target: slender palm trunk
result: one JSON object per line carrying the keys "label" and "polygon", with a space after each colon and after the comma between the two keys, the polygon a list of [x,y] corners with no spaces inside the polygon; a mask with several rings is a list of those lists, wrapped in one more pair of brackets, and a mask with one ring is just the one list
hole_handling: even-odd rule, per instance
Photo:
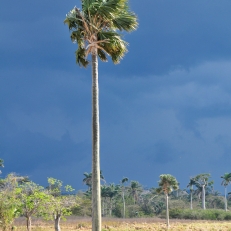
{"label": "slender palm trunk", "polygon": [[122,195],[123,203],[123,218],[125,218],[125,201],[124,188],[123,189]]}
{"label": "slender palm trunk", "polygon": [[105,209],[104,207],[105,212],[105,216],[109,215],[108,214],[107,210],[108,212],[108,205],[107,198],[105,198]]}
{"label": "slender palm trunk", "polygon": [[166,194],[166,220],[167,228],[169,228],[169,213],[168,200],[168,194]]}
{"label": "slender palm trunk", "polygon": [[134,206],[136,204],[137,196],[135,191],[133,196]]}
{"label": "slender palm trunk", "polygon": [[109,215],[111,218],[112,214],[113,202],[113,201],[111,197],[110,200],[110,206]]}
{"label": "slender palm trunk", "polygon": [[206,210],[204,209],[206,209],[205,204],[205,185],[202,185],[202,209]]}
{"label": "slender palm trunk", "polygon": [[105,215],[105,205],[104,207],[105,203],[105,199],[102,199],[102,217],[106,216]]}
{"label": "slender palm trunk", "polygon": [[190,193],[190,209],[193,209],[192,200],[192,190]]}
{"label": "slender palm trunk", "polygon": [[99,122],[99,95],[98,90],[99,92],[98,85],[98,67],[97,50],[95,47],[95,52],[93,52],[92,57],[92,230],[95,231],[101,231],[101,204],[100,173],[100,145]]}
{"label": "slender palm trunk", "polygon": [[225,185],[225,194],[224,198],[225,206],[225,211],[227,211],[227,199],[226,194],[227,196],[227,190]]}

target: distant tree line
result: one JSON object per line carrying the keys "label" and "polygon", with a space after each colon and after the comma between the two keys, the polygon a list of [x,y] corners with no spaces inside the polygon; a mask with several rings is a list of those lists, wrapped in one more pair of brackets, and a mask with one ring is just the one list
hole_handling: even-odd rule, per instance
{"label": "distant tree line", "polygon": [[[189,179],[189,183],[185,189],[180,189],[179,184],[176,178],[169,174],[162,174],[159,179],[157,188],[145,188],[137,181],[133,180],[129,181],[127,177],[122,178],[118,184],[112,183],[107,183],[101,171],[100,174],[101,182],[102,212],[101,210],[102,217],[134,218],[137,217],[153,217],[155,216],[166,217],[167,221],[167,226],[169,226],[169,218],[180,218],[201,219],[205,217],[220,219],[231,219],[231,213],[227,210],[231,205],[231,194],[227,192],[227,187],[231,181],[231,173],[225,173],[222,177],[221,183],[225,189],[225,195],[221,196],[219,192],[214,190],[210,174],[206,173],[199,174]],[[62,181],[51,177],[48,178],[47,185],[43,187],[33,182],[27,176],[21,176],[11,173],[5,178],[0,178],[0,226],[2,230],[11,230],[16,217],[25,217],[25,224],[27,231],[31,231],[33,217],[39,217],[48,220],[54,220],[54,231],[60,231],[60,220],[65,218],[70,215],[83,216],[92,216],[92,210],[91,200],[92,194],[92,173],[84,173],[83,183],[87,185],[87,190],[74,193],[74,189],[69,185],[64,186]],[[204,212],[198,212],[197,216],[189,212],[193,211],[206,211]],[[4,162],[0,158],[0,167],[4,167]],[[220,212],[216,212],[218,208]]]}

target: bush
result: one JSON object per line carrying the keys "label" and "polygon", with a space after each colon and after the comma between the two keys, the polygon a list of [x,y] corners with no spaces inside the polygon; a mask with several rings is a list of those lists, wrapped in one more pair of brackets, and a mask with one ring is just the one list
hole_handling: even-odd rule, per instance
{"label": "bush", "polygon": [[178,209],[170,209],[169,213],[169,217],[171,218],[180,219],[184,219],[201,220],[231,220],[231,212],[226,212],[223,210],[212,209],[202,210],[181,209],[177,208]]}
{"label": "bush", "polygon": [[144,215],[144,214],[140,206],[138,205],[128,205],[127,207],[128,217],[130,218],[139,217],[143,217]]}

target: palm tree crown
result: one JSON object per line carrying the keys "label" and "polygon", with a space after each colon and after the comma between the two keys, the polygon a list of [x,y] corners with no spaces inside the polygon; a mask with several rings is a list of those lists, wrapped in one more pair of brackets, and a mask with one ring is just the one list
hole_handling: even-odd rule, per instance
{"label": "palm tree crown", "polygon": [[225,186],[226,187],[229,183],[230,185],[231,179],[231,173],[226,173],[222,176],[220,177],[223,179],[221,185]]}
{"label": "palm tree crown", "polygon": [[193,187],[195,184],[196,183],[194,178],[190,178],[190,180],[187,186],[188,187],[190,188],[190,192],[194,191],[193,190]]}
{"label": "palm tree crown", "polygon": [[[88,173],[86,172],[82,175],[84,175],[83,183],[87,185],[89,188],[90,189],[91,189],[92,183],[92,172]],[[106,181],[103,175],[101,169],[100,171],[100,180],[102,180],[103,182],[107,182]]]}
{"label": "palm tree crown", "polygon": [[224,197],[225,203],[225,211],[227,211],[227,187],[229,183],[230,185],[231,179],[231,173],[226,173],[222,176],[220,177],[223,179],[221,185],[223,185],[225,188],[225,193]]}
{"label": "palm tree crown", "polygon": [[124,30],[129,32],[134,30],[138,27],[137,19],[136,15],[129,10],[128,4],[128,0],[82,0],[82,10],[76,7],[69,12],[66,16],[66,18],[64,21],[72,32],[71,35],[71,41],[78,43],[78,48],[76,52],[76,62],[81,66],[86,67],[89,63],[87,57],[89,53],[93,54],[97,54],[99,58],[103,61],[107,61],[107,55],[111,56],[113,63],[119,63],[120,59],[124,56],[127,51],[127,43],[121,39],[121,35],[117,31],[122,31]]}
{"label": "palm tree crown", "polygon": [[0,167],[4,167],[4,160],[2,159],[0,159]]}
{"label": "palm tree crown", "polygon": [[174,190],[177,190],[179,187],[179,185],[175,177],[169,174],[162,174],[161,176],[160,174],[160,179],[158,183],[159,184],[159,188],[157,188],[157,192],[159,193],[162,192],[166,195],[167,195]]}

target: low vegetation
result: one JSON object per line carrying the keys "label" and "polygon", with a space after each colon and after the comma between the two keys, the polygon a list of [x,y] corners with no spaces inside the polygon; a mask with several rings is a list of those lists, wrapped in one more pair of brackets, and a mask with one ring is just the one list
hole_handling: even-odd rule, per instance
{"label": "low vegetation", "polygon": [[[110,183],[108,185],[101,171],[101,198],[102,208],[101,212],[103,220],[103,230],[163,230],[167,227],[173,230],[220,230],[214,228],[216,226],[222,230],[231,230],[231,225],[227,226],[225,222],[231,220],[231,213],[229,209],[231,206],[231,200],[229,192],[226,197],[221,196],[219,192],[213,190],[213,183],[209,174],[200,174],[191,179],[187,189],[180,189],[176,178],[169,174],[164,174],[160,175],[159,188],[144,189],[138,181],[130,180],[127,177],[122,179],[119,184]],[[92,202],[92,173],[84,173],[83,181],[87,186],[87,190],[82,192],[77,192],[69,185],[63,185],[62,181],[49,177],[45,187],[40,186],[33,182],[27,177],[14,174],[10,174],[5,178],[0,178],[0,230],[25,230],[29,231],[44,230],[48,231],[51,230],[59,231],[64,230],[91,230]],[[230,180],[231,174],[224,174],[222,183],[226,190]],[[210,221],[209,223],[191,222],[194,220],[203,220]],[[206,225],[207,229],[202,229],[200,224]],[[3,162],[0,161],[0,167],[3,166]],[[213,221],[220,222],[219,225]],[[172,220],[169,222],[168,216]],[[175,218],[179,222],[174,222]]]}
{"label": "low vegetation", "polygon": [[170,218],[184,219],[199,220],[217,220],[222,221],[227,220],[231,220],[231,212],[227,212],[223,210],[211,209],[203,210],[199,209],[201,210],[181,209],[177,208],[169,211],[169,214]]}

